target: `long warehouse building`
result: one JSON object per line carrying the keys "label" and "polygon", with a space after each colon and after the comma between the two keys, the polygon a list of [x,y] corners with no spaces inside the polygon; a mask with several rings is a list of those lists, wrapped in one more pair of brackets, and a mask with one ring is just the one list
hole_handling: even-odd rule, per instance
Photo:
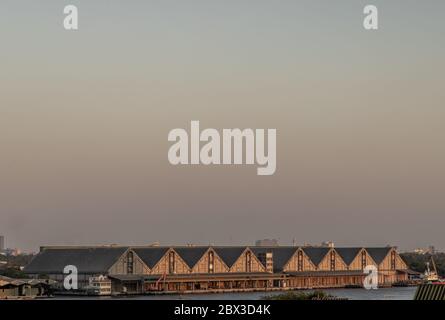
{"label": "long warehouse building", "polygon": [[383,286],[390,286],[395,283],[407,280],[409,271],[407,266],[398,253],[395,247],[379,247],[375,248],[355,247],[341,247],[283,246],[267,247],[245,246],[173,246],[169,247],[155,246],[111,246],[79,247],[52,246],[42,247],[36,256],[24,270],[32,278],[49,278],[62,284],[65,276],[64,269],[68,266],[73,266],[77,269],[79,288],[91,286],[93,279],[107,279],[110,283],[110,294],[186,293],[201,292],[225,292],[316,288],[361,287],[367,275],[364,271],[366,267],[372,265],[378,270],[378,285]]}

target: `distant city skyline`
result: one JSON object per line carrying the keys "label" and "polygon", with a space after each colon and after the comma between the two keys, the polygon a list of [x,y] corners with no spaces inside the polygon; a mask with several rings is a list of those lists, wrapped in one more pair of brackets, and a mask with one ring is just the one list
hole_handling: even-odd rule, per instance
{"label": "distant city skyline", "polygon": [[[63,26],[63,5],[58,1],[13,0],[0,2],[0,70],[0,233],[6,237],[8,246],[34,251],[43,245],[145,244],[157,241],[163,244],[253,244],[257,239],[276,238],[281,244],[334,242],[339,246],[375,246],[396,245],[403,251],[431,245],[444,251],[445,203],[443,199],[444,182],[445,92],[444,1],[372,0],[379,10],[379,30],[368,31],[363,28],[363,8],[369,1],[280,0],[236,1],[147,1],[71,0],[79,9],[79,31],[66,31]],[[276,172],[270,176],[257,176],[255,166],[172,166],[168,160],[169,130],[186,127],[195,119],[205,128],[276,128]]]}
{"label": "distant city skyline", "polygon": [[[195,246],[218,246],[225,245],[229,246],[238,245],[257,247],[291,246],[300,247],[308,246],[315,247],[330,247],[334,248],[339,247],[357,247],[357,245],[338,245],[333,241],[329,240],[327,241],[323,240],[315,243],[297,243],[294,238],[291,242],[285,242],[281,243],[278,239],[264,239],[256,240],[251,243],[238,243],[234,242],[228,243],[212,243],[214,242],[192,243],[188,242],[184,243],[162,243],[157,241],[140,243],[129,242],[127,243],[111,243],[107,242],[90,244],[92,243],[81,243],[77,244],[73,243],[64,243],[42,244],[35,248],[29,248],[25,250],[22,248],[14,246],[7,246],[3,245],[3,250],[1,244],[5,242],[5,237],[0,235],[0,251],[13,250],[19,253],[37,253],[41,247],[62,246],[74,247],[91,246],[130,246],[151,246],[155,247],[176,246],[194,247]],[[433,245],[420,246],[408,248],[401,247],[396,244],[388,244],[390,243],[380,246],[396,247],[401,252],[414,252],[419,254],[423,254],[427,253],[432,254],[440,252],[443,252],[443,250],[438,249]],[[371,245],[367,247],[373,247]]]}

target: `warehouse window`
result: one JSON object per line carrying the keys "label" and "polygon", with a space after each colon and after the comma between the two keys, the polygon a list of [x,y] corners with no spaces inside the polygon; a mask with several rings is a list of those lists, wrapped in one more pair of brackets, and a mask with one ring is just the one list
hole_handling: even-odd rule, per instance
{"label": "warehouse window", "polygon": [[365,269],[365,268],[367,265],[367,255],[365,250],[363,250],[361,254],[361,268],[364,269]]}
{"label": "warehouse window", "polygon": [[298,252],[298,253],[297,270],[299,271],[303,271],[303,253],[300,249]]}
{"label": "warehouse window", "polygon": [[396,253],[397,252],[393,251],[391,253],[391,270],[395,270],[396,268]]}
{"label": "warehouse window", "polygon": [[248,251],[246,253],[246,272],[251,272],[251,263],[252,265],[251,257],[251,253],[252,252]]}
{"label": "warehouse window", "polygon": [[169,254],[169,273],[171,274],[175,273],[175,252],[171,251]]}
{"label": "warehouse window", "polygon": [[208,256],[208,271],[209,273],[213,273],[214,271],[214,255],[213,251],[209,251]]}
{"label": "warehouse window", "polygon": [[133,274],[133,252],[131,251],[130,250],[127,254],[127,274]]}
{"label": "warehouse window", "polygon": [[336,258],[335,251],[331,251],[330,254],[330,269],[331,271],[335,271],[336,266],[335,263]]}

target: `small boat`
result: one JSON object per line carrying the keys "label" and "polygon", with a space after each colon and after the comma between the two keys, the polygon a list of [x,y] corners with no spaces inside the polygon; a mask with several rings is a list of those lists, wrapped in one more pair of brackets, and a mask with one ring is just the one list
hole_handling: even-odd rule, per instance
{"label": "small boat", "polygon": [[431,256],[431,259],[432,271],[430,267],[430,262],[427,262],[426,265],[426,269],[424,275],[424,281],[427,283],[433,283],[442,282],[440,278],[439,277],[436,266],[433,256]]}
{"label": "small boat", "polygon": [[112,286],[111,281],[108,277],[100,275],[100,276],[95,277],[91,277],[89,280],[88,293],[90,295],[108,296],[112,294]]}

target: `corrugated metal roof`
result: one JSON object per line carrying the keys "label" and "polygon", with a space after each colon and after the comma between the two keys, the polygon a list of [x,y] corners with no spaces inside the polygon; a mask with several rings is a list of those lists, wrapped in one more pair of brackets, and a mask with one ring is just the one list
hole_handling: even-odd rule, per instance
{"label": "corrugated metal roof", "polygon": [[75,248],[63,248],[45,248],[25,267],[24,271],[29,274],[59,273],[63,273],[64,268],[69,265],[74,265],[77,269],[79,273],[106,273],[112,266],[129,247],[95,247],[87,248],[83,247]]}
{"label": "corrugated metal roof", "polygon": [[233,265],[236,261],[246,249],[248,247],[213,247],[215,251],[218,255],[224,262],[229,268]]}
{"label": "corrugated metal roof", "polygon": [[[166,282],[181,279],[179,280],[188,279],[205,279],[209,280],[214,279],[233,279],[237,278],[242,280],[246,279],[263,278],[280,278],[285,276],[281,274],[275,274],[264,272],[254,272],[250,273],[240,272],[239,273],[235,272],[226,272],[224,273],[200,273],[178,274],[170,274],[166,275],[165,280]],[[161,275],[154,276],[156,275],[151,275],[147,276],[143,276],[145,280],[158,281]]]}
{"label": "corrugated metal roof", "polygon": [[133,250],[143,261],[150,269],[154,267],[165,254],[168,250],[170,248],[166,247],[149,247],[145,248],[134,248]]}
{"label": "corrugated metal roof", "polygon": [[344,271],[313,271],[293,272],[286,272],[284,273],[289,275],[296,276],[342,276],[359,275],[366,276],[366,275],[363,271],[359,270],[352,270],[348,271],[346,270]]}
{"label": "corrugated metal roof", "polygon": [[175,250],[186,263],[190,268],[193,268],[200,259],[209,248],[210,247],[174,247],[173,249]]}
{"label": "corrugated metal roof", "polygon": [[9,285],[16,286],[20,286],[26,284],[33,286],[35,286],[41,284],[50,285],[56,283],[56,281],[47,279],[16,279],[3,276],[0,276],[0,287],[3,287]]}
{"label": "corrugated metal roof", "polygon": [[328,252],[329,252],[330,248],[326,247],[302,247],[302,248],[305,253],[313,263],[316,267],[321,262]]}
{"label": "corrugated metal roof", "polygon": [[[122,281],[142,281],[145,277],[145,275],[141,275],[128,274],[124,275],[109,275],[108,278],[112,279],[116,279]],[[160,277],[155,277],[156,279]]]}
{"label": "corrugated metal roof", "polygon": [[350,265],[358,254],[362,249],[362,248],[358,247],[354,247],[348,248],[350,247],[346,248],[335,248],[335,249],[347,265]]}
{"label": "corrugated metal roof", "polygon": [[377,264],[380,264],[384,259],[392,248],[393,247],[381,247],[379,248],[365,248],[366,250],[372,258]]}

